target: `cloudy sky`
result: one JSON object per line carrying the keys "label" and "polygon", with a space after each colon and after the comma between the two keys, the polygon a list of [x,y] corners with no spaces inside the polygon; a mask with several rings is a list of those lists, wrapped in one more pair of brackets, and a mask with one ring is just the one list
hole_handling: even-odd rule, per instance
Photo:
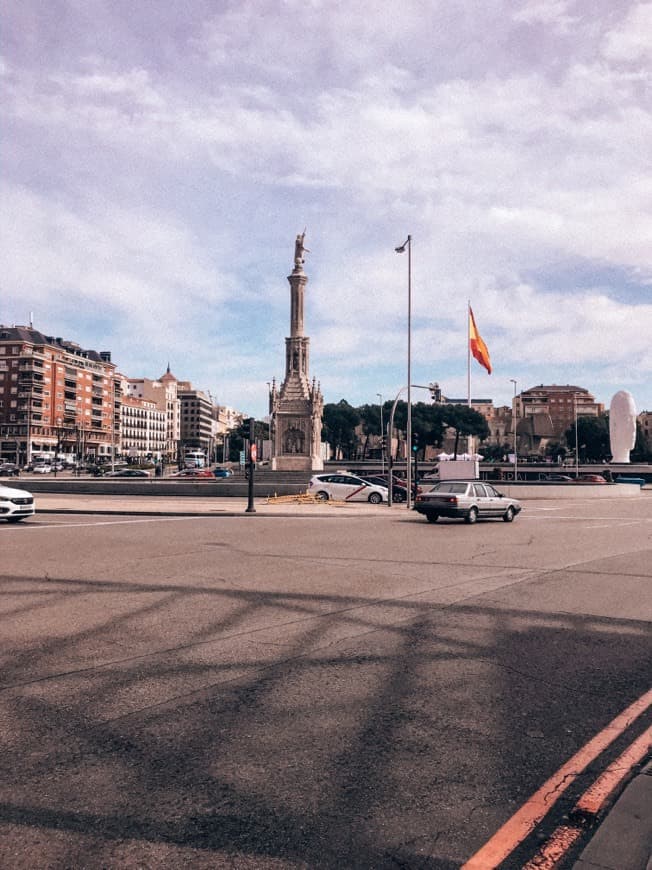
{"label": "cloudy sky", "polygon": [[220,401],[257,416],[267,414],[267,381],[283,379],[285,338],[289,333],[289,284],[296,234],[306,228],[306,332],[311,338],[311,373],[320,381],[326,401],[373,402],[395,396],[407,377],[407,258],[393,251],[412,234],[412,381],[418,385],[438,381],[447,396],[467,396],[467,300],[492,356],[493,375],[473,362],[472,394],[507,405],[514,391],[545,383],[578,384],[608,405],[616,389],[629,389],[639,410],[652,409],[652,328],[651,117],[652,3],[617,0],[424,0],[339,2],[334,0],[22,0],[3,9],[0,171],[0,324],[26,324],[97,350],[110,350],[120,370],[132,377],[158,377],[167,367]]}

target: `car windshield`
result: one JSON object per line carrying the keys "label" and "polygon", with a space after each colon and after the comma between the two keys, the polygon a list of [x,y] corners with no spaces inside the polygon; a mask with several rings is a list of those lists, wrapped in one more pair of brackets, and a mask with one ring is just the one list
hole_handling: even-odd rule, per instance
{"label": "car windshield", "polygon": [[457,482],[442,482],[435,485],[432,491],[435,492],[449,493],[462,494],[466,493],[468,484]]}

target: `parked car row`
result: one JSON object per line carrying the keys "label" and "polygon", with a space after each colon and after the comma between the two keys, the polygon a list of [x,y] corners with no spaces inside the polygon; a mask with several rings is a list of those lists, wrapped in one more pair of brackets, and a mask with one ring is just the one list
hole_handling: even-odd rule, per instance
{"label": "parked car row", "polygon": [[[407,501],[407,481],[395,475],[392,475],[392,500],[396,503],[401,503]],[[387,478],[380,475],[358,475],[364,480],[368,482],[388,489],[387,482]],[[422,491],[422,488],[414,483],[412,483],[412,490],[413,498]]]}

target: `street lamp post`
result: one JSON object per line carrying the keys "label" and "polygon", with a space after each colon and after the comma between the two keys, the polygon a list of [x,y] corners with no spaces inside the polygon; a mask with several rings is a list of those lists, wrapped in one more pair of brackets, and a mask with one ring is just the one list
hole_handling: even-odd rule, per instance
{"label": "street lamp post", "polygon": [[60,417],[57,417],[56,422],[56,430],[57,438],[55,450],[54,463],[54,473],[55,479],[57,474],[58,457],[61,451],[61,428],[62,421]]}
{"label": "street lamp post", "polygon": [[412,495],[412,489],[411,485],[412,473],[412,429],[411,406],[411,270],[411,235],[408,235],[405,243],[395,248],[396,253],[404,253],[407,247],[408,257],[408,299],[407,322],[407,419],[406,436],[407,442],[406,459],[407,509],[411,509]]}
{"label": "street lamp post", "polygon": [[577,397],[576,392],[573,397],[574,399],[574,406],[575,450],[575,477],[577,481],[579,477],[579,459],[578,436],[578,420]]}
{"label": "street lamp post", "polygon": [[514,429],[513,433],[514,437],[514,481],[516,481],[518,476],[518,462],[517,439],[517,424],[516,403],[517,381],[514,379],[510,379],[514,386],[513,421],[513,425]]}
{"label": "street lamp post", "polygon": [[376,394],[380,401],[380,421],[381,443],[381,472],[384,476],[384,469],[385,465],[384,460],[385,455],[384,440],[383,408],[382,394],[378,393]]}
{"label": "street lamp post", "polygon": [[[397,405],[401,395],[406,389],[410,395],[408,386],[404,386],[398,392],[391,409],[389,422],[387,428],[387,443],[389,447],[388,462],[388,506],[392,507],[392,485],[393,481],[392,476],[392,437],[394,425],[394,417]],[[408,510],[410,506],[411,486],[410,487],[411,480],[409,476],[406,482],[408,486],[407,500]],[[427,386],[415,384],[411,387],[432,391],[431,386]],[[408,460],[411,464],[411,444],[408,442]],[[408,415],[409,413],[409,404],[408,406]]]}

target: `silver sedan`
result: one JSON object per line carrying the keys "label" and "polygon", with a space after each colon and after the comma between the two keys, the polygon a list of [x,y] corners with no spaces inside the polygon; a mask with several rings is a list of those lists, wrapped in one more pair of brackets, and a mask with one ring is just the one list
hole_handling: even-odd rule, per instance
{"label": "silver sedan", "polygon": [[482,518],[501,518],[506,522],[512,522],[517,513],[521,512],[522,506],[516,499],[503,495],[490,484],[477,481],[451,481],[438,482],[429,492],[418,495],[415,501],[415,510],[424,515],[430,524],[436,522],[440,517],[461,518],[471,524]]}

